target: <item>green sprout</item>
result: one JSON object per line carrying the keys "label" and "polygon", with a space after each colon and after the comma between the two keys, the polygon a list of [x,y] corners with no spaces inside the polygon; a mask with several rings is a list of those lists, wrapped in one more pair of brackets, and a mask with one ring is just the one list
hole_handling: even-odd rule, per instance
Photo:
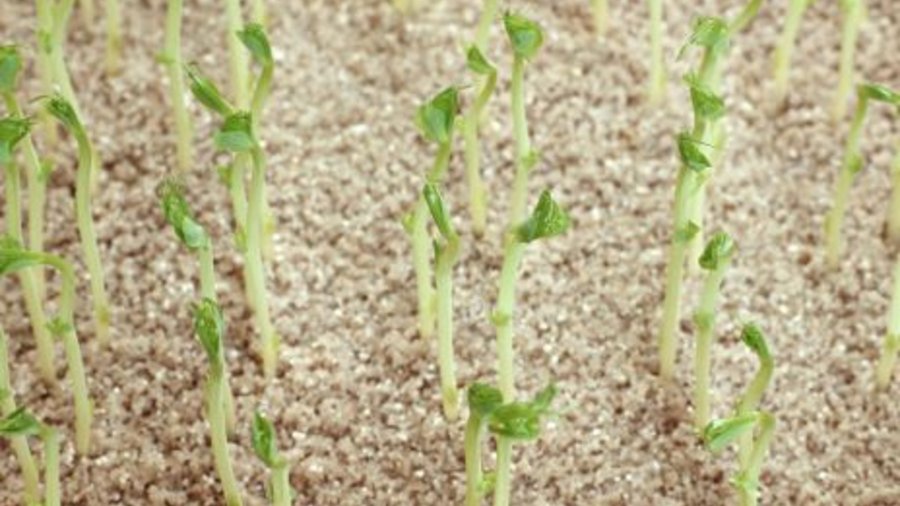
{"label": "green sprout", "polygon": [[[741,340],[748,348],[756,354],[760,363],[760,368],[740,399],[736,409],[737,415],[743,415],[756,410],[766,390],[771,382],[774,368],[774,362],[763,334],[755,324],[749,323],[742,328]],[[740,463],[747,464],[752,450],[752,437],[748,434],[741,438],[739,455]]]}
{"label": "green sprout", "polygon": [[[43,501],[38,499],[37,486],[37,471],[35,468],[33,477],[35,490],[26,493],[26,504],[40,504],[44,506],[59,506],[61,502],[59,471],[59,438],[57,430],[40,422],[36,417],[23,408],[18,408],[0,419],[0,438],[9,439],[14,447],[21,445],[28,447],[26,438],[30,436],[39,436],[44,446],[44,466],[45,480]],[[34,493],[32,501],[27,499],[30,493]]]}
{"label": "green sprout", "polygon": [[[458,90],[453,87],[445,89],[417,109],[415,120],[422,136],[427,140],[438,145],[435,161],[426,176],[426,181],[435,184],[440,183],[449,166],[452,148],[452,141],[458,110]],[[429,210],[424,194],[420,194],[414,209],[406,223],[413,247],[413,261],[417,285],[419,332],[422,338],[429,338],[433,333],[435,325],[434,289],[430,262],[431,244],[427,230],[427,222]]]}
{"label": "green sprout", "polygon": [[120,6],[118,0],[105,0],[106,42],[106,51],[105,60],[106,70],[108,75],[116,75],[120,70],[120,66],[123,43],[121,28],[122,23]]}
{"label": "green sprout", "polygon": [[784,27],[773,54],[774,84],[775,103],[781,103],[785,98],[789,89],[790,71],[792,56],[796,43],[797,34],[802,17],[806,9],[816,0],[790,0],[788,6]]}
{"label": "green sprout", "polygon": [[293,496],[293,491],[290,485],[290,469],[287,459],[281,456],[277,448],[277,436],[274,426],[261,412],[257,411],[254,416],[251,433],[252,437],[252,444],[256,455],[270,471],[272,475],[267,487],[272,506],[290,506]]}
{"label": "green sprout", "polygon": [[499,390],[491,386],[477,382],[468,388],[467,397],[469,408],[469,418],[466,425],[465,438],[466,497],[465,506],[480,506],[484,495],[489,492],[492,485],[488,486],[490,480],[485,478],[482,459],[482,444],[491,413],[503,404],[503,397]]}
{"label": "green sprout", "polygon": [[490,29],[497,15],[499,7],[499,0],[483,0],[482,9],[477,26],[473,44],[478,50],[482,54],[486,53],[488,49],[488,41],[490,33]]}
{"label": "green sprout", "polygon": [[721,285],[735,249],[734,242],[728,234],[720,232],[713,235],[699,260],[700,267],[708,272],[703,285],[699,306],[694,315],[694,320],[697,331],[697,338],[695,354],[695,426],[700,430],[710,422],[710,386],[711,348],[715,333],[716,308]]}
{"label": "green sprout", "polygon": [[648,4],[650,17],[650,41],[651,51],[650,55],[651,65],[649,74],[648,89],[648,100],[651,105],[659,104],[663,99],[665,95],[666,85],[666,76],[663,58],[663,4],[662,0],[648,0]]}
{"label": "green sprout", "polygon": [[864,0],[839,0],[844,19],[841,41],[841,47],[838,84],[831,108],[831,116],[833,121],[837,122],[845,116],[847,108],[847,100],[851,94],[854,81],[854,62],[857,40],[861,25],[865,16],[866,8]]}
{"label": "green sprout", "polygon": [[242,504],[240,488],[234,474],[229,454],[227,436],[226,405],[227,377],[223,346],[225,325],[221,310],[215,301],[204,297],[193,309],[194,315],[194,331],[206,354],[209,368],[205,390],[206,412],[210,429],[210,436],[216,470],[222,486],[226,506],[238,506]]}
{"label": "green sprout", "polygon": [[467,49],[467,65],[470,71],[479,76],[481,82],[479,91],[473,103],[462,118],[462,132],[464,143],[464,154],[467,184],[469,188],[469,203],[473,232],[480,237],[485,232],[487,212],[486,192],[481,175],[481,146],[479,136],[479,126],[489,101],[495,89],[497,81],[497,70],[486,58],[481,50],[476,44]]}
{"label": "green sprout", "polygon": [[76,291],[76,279],[73,266],[62,258],[44,253],[29,251],[22,248],[20,243],[13,238],[7,236],[0,239],[0,276],[11,274],[39,266],[51,267],[59,272],[62,284],[58,306],[58,316],[48,323],[51,333],[62,340],[75,407],[75,420],[76,448],[79,454],[86,456],[89,452],[91,427],[93,416],[82,356],[74,322],[74,310]]}
{"label": "green sprout", "polygon": [[[10,444],[18,462],[21,470],[24,485],[23,496],[23,502],[28,505],[33,504],[38,504],[40,495],[39,486],[39,472],[25,435],[9,435]],[[0,327],[0,415],[7,417],[9,421],[0,422],[0,425],[8,426],[16,424],[10,422],[22,416],[24,412],[18,412],[16,404],[12,394],[11,378],[9,368],[8,338],[4,330]]]}
{"label": "green sprout", "polygon": [[557,393],[556,387],[552,384],[541,391],[529,402],[512,401],[497,407],[490,412],[488,426],[490,431],[497,440],[497,463],[496,480],[494,486],[494,506],[509,506],[512,481],[511,470],[512,446],[514,442],[533,441],[539,437],[541,430],[543,418],[548,414],[551,404]]}
{"label": "green sprout", "polygon": [[591,0],[591,8],[593,17],[594,29],[598,40],[602,38],[607,32],[609,23],[609,8],[607,0]]}
{"label": "green sprout", "polygon": [[161,60],[167,71],[169,82],[169,98],[173,111],[176,136],[176,157],[179,171],[184,174],[191,169],[193,157],[192,141],[193,131],[184,96],[185,85],[183,69],[184,65],[181,46],[181,33],[183,13],[183,0],[168,0],[166,16],[164,47]]}
{"label": "green sprout", "polygon": [[847,140],[840,174],[835,184],[833,205],[825,220],[826,250],[826,260],[829,267],[835,270],[839,265],[839,259],[844,248],[843,239],[841,231],[848,204],[849,193],[857,173],[861,171],[865,164],[860,148],[860,141],[870,101],[884,102],[894,107],[900,107],[900,94],[882,86],[874,84],[864,84],[857,87],[857,101],[856,108]]}
{"label": "green sprout", "polygon": [[93,164],[93,151],[87,134],[76,111],[70,102],[59,94],[46,100],[46,110],[74,136],[78,145],[79,166],[76,181],[76,210],[79,234],[85,261],[89,272],[94,311],[93,312],[96,335],[101,344],[107,344],[109,340],[110,312],[110,305],[105,285],[104,276],[91,210],[91,176]]}
{"label": "green sprout", "polygon": [[460,246],[460,239],[453,226],[451,216],[436,183],[426,183],[423,189],[423,195],[440,236],[433,241],[435,256],[435,295],[438,343],[438,352],[444,415],[449,420],[454,420],[458,417],[459,405],[455,367],[453,341],[453,268],[459,256]]}
{"label": "green sprout", "polygon": [[898,350],[900,350],[900,259],[898,259],[894,269],[893,291],[888,316],[887,332],[885,336],[882,350],[876,370],[876,388],[881,389],[886,389],[890,382],[892,374],[896,361]]}

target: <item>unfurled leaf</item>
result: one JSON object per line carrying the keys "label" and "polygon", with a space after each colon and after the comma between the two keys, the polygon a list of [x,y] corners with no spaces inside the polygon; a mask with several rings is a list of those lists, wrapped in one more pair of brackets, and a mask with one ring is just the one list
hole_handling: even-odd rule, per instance
{"label": "unfurled leaf", "polygon": [[742,327],[741,338],[742,342],[749,348],[763,361],[767,360],[771,357],[769,349],[764,335],[757,325],[753,323],[747,323]]}
{"label": "unfurled leaf", "polygon": [[726,112],[724,100],[696,78],[696,76],[689,74],[684,78],[689,87],[693,111],[696,117],[709,121],[713,121],[722,118]]}
{"label": "unfurled leaf", "polygon": [[22,67],[22,60],[17,47],[13,45],[0,46],[0,93],[14,93]]}
{"label": "unfurled leaf", "polygon": [[568,215],[553,199],[549,191],[545,189],[541,194],[539,201],[529,218],[517,229],[516,234],[519,242],[528,243],[538,239],[547,238],[559,235],[567,231],[570,224],[570,219]]}
{"label": "unfurled leaf", "polygon": [[0,436],[7,437],[32,436],[40,434],[42,424],[22,406],[5,417],[0,422]]}
{"label": "unfurled leaf", "polygon": [[458,88],[450,87],[443,90],[429,101],[418,108],[415,119],[417,127],[426,139],[439,144],[446,144],[450,142],[458,110]]}
{"label": "unfurled leaf", "polygon": [[517,440],[534,440],[540,435],[542,419],[548,410],[558,391],[552,384],[543,390],[530,402],[512,402],[499,406],[491,412],[489,420],[489,428],[492,433]]}
{"label": "unfurled leaf", "polygon": [[58,120],[66,129],[75,134],[83,132],[83,126],[73,106],[65,98],[58,94],[47,99],[45,107],[49,114]]}
{"label": "unfurled leaf", "polygon": [[715,453],[722,450],[749,430],[753,430],[758,417],[758,412],[752,412],[746,414],[710,422],[704,429],[702,436],[705,446],[711,451]]}
{"label": "unfurled leaf", "polygon": [[698,262],[701,268],[711,271],[717,269],[725,262],[729,261],[735,248],[734,240],[725,232],[718,232],[709,239],[706,247],[700,257]]}
{"label": "unfurled leaf", "polygon": [[265,66],[273,64],[273,60],[271,48],[267,35],[263,26],[257,23],[250,23],[245,26],[243,30],[236,33],[238,37],[259,65]]}
{"label": "unfurled leaf", "polygon": [[501,392],[496,388],[486,384],[480,383],[474,383],[467,389],[467,396],[469,408],[471,412],[482,418],[489,416],[495,410],[504,403]]}
{"label": "unfurled leaf", "polygon": [[882,102],[897,106],[900,106],[900,94],[884,86],[871,83],[867,83],[858,86],[857,93],[860,99],[868,99]]}
{"label": "unfurled leaf", "polygon": [[508,13],[504,15],[504,25],[511,45],[516,56],[528,60],[532,59],[536,55],[543,43],[543,33],[539,24],[519,14]]}
{"label": "unfurled leaf", "polygon": [[489,75],[496,72],[496,68],[492,65],[478,48],[477,46],[473,45],[467,49],[466,56],[468,69],[473,72],[480,75]]}
{"label": "unfurled leaf", "polygon": [[10,163],[13,159],[13,154],[16,146],[30,132],[30,120],[23,118],[19,118],[7,117],[0,119],[0,164],[4,165]]}
{"label": "unfurled leaf", "polygon": [[165,219],[173,228],[177,236],[186,247],[193,251],[207,247],[209,243],[209,238],[204,228],[195,219],[185,199],[183,185],[172,179],[165,179],[157,190]]}
{"label": "unfurled leaf", "polygon": [[190,89],[195,98],[204,106],[210,110],[217,113],[222,116],[228,116],[232,114],[234,109],[211,80],[202,75],[198,67],[194,64],[185,65],[185,71],[188,77],[190,84]]}
{"label": "unfurled leaf", "polygon": [[269,468],[274,468],[281,464],[277,446],[276,433],[273,425],[261,412],[257,411],[254,416],[252,427],[252,445],[255,453],[260,460]]}
{"label": "unfurled leaf", "polygon": [[251,151],[257,146],[252,129],[252,122],[251,115],[246,112],[238,112],[228,116],[214,137],[214,142],[218,148],[226,151],[238,153]]}
{"label": "unfurled leaf", "polygon": [[423,188],[423,195],[433,219],[443,237],[448,240],[455,235],[455,232],[448,212],[438,187],[432,183],[426,183]]}
{"label": "unfurled leaf", "polygon": [[206,353],[210,364],[218,365],[222,352],[222,344],[224,335],[225,327],[224,319],[221,310],[214,300],[207,298],[203,298],[194,308],[194,330]]}
{"label": "unfurled leaf", "polygon": [[691,170],[695,172],[702,172],[711,166],[711,163],[700,147],[700,143],[687,132],[683,132],[677,135],[677,145],[680,158],[683,164]]}

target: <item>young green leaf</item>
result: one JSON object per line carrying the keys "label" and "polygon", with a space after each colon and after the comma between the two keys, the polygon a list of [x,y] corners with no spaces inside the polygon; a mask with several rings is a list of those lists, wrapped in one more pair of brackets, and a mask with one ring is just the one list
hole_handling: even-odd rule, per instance
{"label": "young green leaf", "polygon": [[185,199],[183,185],[173,179],[166,179],[160,185],[157,191],[166,221],[172,226],[177,236],[188,249],[193,251],[209,246],[209,238],[204,228],[195,219]]}
{"label": "young green leaf", "polygon": [[720,51],[726,49],[729,43],[729,29],[728,24],[725,20],[715,17],[700,17],[694,23],[693,31],[687,43],[681,50],[679,55],[685,51],[687,47],[691,45],[704,48],[713,51]]}
{"label": "young green leaf", "polygon": [[483,418],[488,416],[495,410],[503,404],[503,400],[501,392],[496,388],[486,384],[480,383],[474,383],[468,388],[467,397],[470,411],[478,416]]}
{"label": "young green leaf", "polygon": [[532,402],[511,402],[497,407],[490,415],[489,428],[492,433],[516,440],[534,440],[540,435],[542,417],[545,415],[557,393],[555,386],[550,385],[539,393]]}
{"label": "young green leaf", "polygon": [[764,335],[755,323],[746,323],[742,329],[741,338],[742,342],[749,348],[763,361],[767,360],[771,355]]}
{"label": "young green leaf", "polygon": [[233,106],[224,98],[222,94],[213,82],[209,79],[202,75],[196,64],[190,64],[185,66],[185,71],[190,82],[190,89],[195,98],[203,105],[210,110],[217,113],[222,116],[228,116],[232,114],[234,110]]}
{"label": "young green leaf", "polygon": [[48,321],[47,328],[51,334],[56,337],[61,337],[73,331],[74,329],[72,322],[61,317],[57,316]]}
{"label": "young green leaf", "polygon": [[238,112],[227,116],[223,124],[215,135],[214,142],[218,148],[227,151],[238,153],[243,152],[248,152],[254,149],[257,145],[252,130],[252,122],[251,115],[246,112]]}
{"label": "young green leaf", "polygon": [[868,99],[882,102],[897,106],[900,106],[900,94],[884,86],[872,83],[860,84],[856,92],[861,99]]}
{"label": "young green leaf", "polygon": [[529,243],[535,240],[559,235],[567,231],[570,224],[570,219],[568,215],[553,199],[549,191],[545,190],[541,193],[539,201],[531,215],[516,231],[517,237],[520,242]]}
{"label": "young green leaf", "polygon": [[76,112],[73,107],[63,96],[57,94],[47,99],[45,107],[48,113],[59,121],[69,131],[75,133],[82,132],[83,128],[82,124]]}
{"label": "young green leaf", "polygon": [[0,275],[7,275],[28,268],[40,265],[44,262],[41,256],[32,252],[23,249],[22,244],[9,236],[5,235],[0,238]]}
{"label": "young green leaf", "polygon": [[194,307],[194,330],[204,349],[211,364],[218,364],[221,357],[222,349],[222,343],[224,335],[225,327],[224,319],[220,308],[213,299],[205,298]]}
{"label": "young green leaf", "polygon": [[270,44],[267,35],[263,26],[257,23],[250,23],[245,26],[243,30],[237,32],[238,37],[258,64],[265,66],[274,64],[273,58]]}
{"label": "young green leaf", "polygon": [[423,195],[433,219],[443,237],[448,240],[455,235],[455,232],[451,220],[443,199],[437,185],[430,183],[426,183],[423,188]]}
{"label": "young green leaf", "polygon": [[477,46],[472,45],[467,49],[466,56],[468,69],[473,72],[480,75],[490,75],[496,73],[496,68],[490,63]]}
{"label": "young green leaf", "polygon": [[423,136],[430,141],[440,144],[446,144],[450,142],[458,110],[458,88],[450,87],[443,90],[429,101],[418,108],[416,115],[416,124]]}
{"label": "young green leaf", "polygon": [[711,238],[699,259],[699,264],[702,269],[710,271],[718,269],[721,264],[729,260],[735,248],[734,240],[725,232],[718,232]]}
{"label": "young green leaf", "polygon": [[5,417],[0,422],[0,436],[8,437],[27,436],[39,435],[41,428],[41,423],[22,406]]}
{"label": "young green leaf", "polygon": [[699,143],[690,133],[686,132],[678,133],[677,140],[677,146],[682,163],[691,170],[699,173],[710,167],[711,163],[707,157],[700,148]]}
{"label": "young green leaf", "polygon": [[684,227],[680,228],[675,231],[675,242],[686,243],[692,240],[699,232],[700,228],[697,224],[690,220]]}
{"label": "young green leaf", "polygon": [[521,15],[512,13],[508,13],[504,15],[504,25],[515,55],[526,60],[530,60],[536,55],[543,43],[543,33],[539,24]]}
{"label": "young green leaf", "polygon": [[279,457],[276,438],[276,433],[273,425],[261,412],[257,411],[254,416],[252,427],[252,445],[256,455],[267,467],[274,468],[280,465],[281,458]]}
{"label": "young green leaf", "polygon": [[22,60],[17,47],[13,45],[0,46],[0,93],[6,94],[14,92],[17,84],[19,74],[22,68]]}
{"label": "young green leaf", "polygon": [[757,420],[758,416],[758,412],[751,412],[745,414],[725,419],[715,420],[709,423],[704,429],[702,436],[705,446],[711,451],[715,453],[722,450],[749,430],[752,430]]}
{"label": "young green leaf", "polygon": [[10,163],[13,158],[13,153],[17,144],[29,133],[31,124],[29,120],[25,118],[19,118],[8,117],[0,119],[0,165],[4,165]]}
{"label": "young green leaf", "polygon": [[685,82],[689,85],[692,105],[693,110],[696,117],[710,121],[714,121],[725,115],[725,106],[723,98],[715,93],[707,86],[699,81],[695,75],[690,74],[685,77]]}

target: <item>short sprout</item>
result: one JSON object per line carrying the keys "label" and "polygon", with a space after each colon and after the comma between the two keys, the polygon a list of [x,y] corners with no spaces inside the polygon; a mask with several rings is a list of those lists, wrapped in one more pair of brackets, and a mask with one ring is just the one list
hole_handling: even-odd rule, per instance
{"label": "short sprout", "polygon": [[177,236],[186,247],[193,251],[202,248],[209,247],[209,238],[204,228],[195,219],[188,205],[184,195],[184,186],[173,179],[166,179],[159,187],[157,192],[160,199],[166,221],[172,226]]}
{"label": "short sprout", "polygon": [[553,199],[549,191],[545,189],[541,194],[538,203],[530,216],[516,231],[517,237],[520,242],[529,243],[535,240],[560,235],[568,230],[570,219],[567,213]]}
{"label": "short sprout", "polygon": [[17,47],[13,45],[0,46],[0,93],[11,93],[15,90],[20,72],[22,68],[22,60]]}
{"label": "short sprout", "polygon": [[458,88],[450,87],[442,91],[428,102],[419,107],[416,114],[416,124],[423,136],[430,141],[440,144],[446,144],[450,142],[454,125],[458,111]]}
{"label": "short sprout", "polygon": [[190,89],[195,98],[203,105],[210,110],[217,113],[222,116],[228,116],[233,113],[234,107],[226,100],[213,82],[209,79],[202,75],[198,67],[194,64],[185,65],[185,71],[190,82]]}
{"label": "short sprout", "polygon": [[214,141],[217,147],[223,150],[237,153],[250,151],[257,147],[257,144],[252,131],[252,119],[250,114],[246,112],[238,112],[228,115],[224,122],[214,137]]}
{"label": "short sprout", "polygon": [[763,361],[767,360],[771,355],[766,341],[762,332],[756,324],[748,323],[743,326],[741,337],[742,342],[749,348]]}
{"label": "short sprout", "polygon": [[711,238],[699,259],[699,264],[702,269],[711,271],[719,268],[722,263],[729,260],[735,249],[735,244],[731,237],[726,233],[722,232],[718,232]]}
{"label": "short sprout", "polygon": [[543,44],[543,33],[539,24],[521,15],[512,13],[508,13],[504,15],[504,25],[510,42],[514,52],[517,57],[529,60],[535,56]]}

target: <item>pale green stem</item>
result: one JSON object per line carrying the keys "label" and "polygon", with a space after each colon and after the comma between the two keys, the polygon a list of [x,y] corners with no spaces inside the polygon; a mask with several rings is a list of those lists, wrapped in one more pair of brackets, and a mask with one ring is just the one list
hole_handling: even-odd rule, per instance
{"label": "pale green stem", "polygon": [[500,282],[497,303],[494,313],[493,318],[497,331],[498,369],[500,391],[507,402],[511,402],[515,397],[514,342],[513,344],[514,330],[515,294],[518,275],[518,270],[525,252],[525,244],[510,236],[507,241],[500,277]]}
{"label": "pale green stem", "polygon": [[290,506],[292,500],[291,496],[290,475],[290,469],[286,462],[272,468],[271,486],[272,484],[272,506]]}
{"label": "pale green stem", "polygon": [[4,214],[7,233],[13,237],[20,240],[22,235],[21,230],[21,225],[22,221],[19,196],[21,191],[21,186],[20,169],[18,165],[14,160],[9,163],[4,167],[5,179],[5,197]]}
{"label": "pale green stem", "polygon": [[734,34],[743,30],[748,26],[757,15],[762,5],[763,0],[750,0],[750,2],[746,4],[744,8],[731,24],[729,28],[730,33]]}
{"label": "pale green stem", "polygon": [[868,106],[868,101],[864,96],[859,98],[846,145],[841,171],[835,185],[833,206],[825,219],[826,243],[826,259],[828,267],[835,269],[839,266],[839,259],[843,250],[842,227],[848,204],[849,193],[853,183],[858,168],[857,163],[860,156],[860,139]]}
{"label": "pale green stem", "polygon": [[240,0],[226,0],[227,41],[229,50],[229,57],[231,77],[231,91],[239,110],[247,110],[250,104],[249,56],[247,51],[236,34],[243,28]]}
{"label": "pale green stem", "polygon": [[710,421],[710,397],[711,347],[715,337],[715,330],[716,308],[719,297],[720,289],[727,266],[727,261],[722,261],[717,269],[709,272],[705,278],[699,306],[694,318],[697,329],[697,336],[695,360],[695,427],[702,431]]}
{"label": "pale green stem", "polygon": [[245,178],[247,165],[249,161],[246,155],[242,154],[238,154],[233,161],[230,173],[229,189],[232,202],[232,206],[235,222],[235,235],[242,239],[238,242],[243,242],[242,248],[246,248],[247,220],[247,196]]}
{"label": "pale green stem", "polygon": [[608,4],[607,0],[591,0],[591,5],[595,32],[598,39],[601,39],[608,29]]}
{"label": "pale green stem", "polygon": [[110,309],[109,298],[106,290],[103,271],[91,209],[91,188],[92,158],[93,150],[85,132],[74,132],[78,143],[79,159],[79,165],[76,186],[76,211],[80,238],[85,262],[89,272],[94,311],[93,312],[96,335],[102,346],[109,343]]}
{"label": "pale green stem", "polygon": [[525,220],[528,176],[531,169],[529,159],[532,155],[532,148],[530,143],[525,105],[524,86],[524,73],[526,62],[522,57],[515,55],[511,81],[511,103],[515,144],[516,169],[510,201],[508,222],[510,226],[515,226]]}
{"label": "pale green stem", "polygon": [[483,419],[475,413],[470,413],[466,427],[464,444],[466,479],[466,487],[465,506],[481,506],[483,493],[482,442],[485,426]]}
{"label": "pale green stem", "polygon": [[105,60],[107,75],[113,75],[119,73],[123,41],[121,31],[121,16],[119,0],[106,0],[105,6],[106,14],[106,56]]}
{"label": "pale green stem", "polygon": [[242,506],[240,488],[234,474],[229,454],[224,407],[224,375],[220,364],[212,365],[207,384],[207,412],[210,429],[210,435],[215,467],[222,486],[226,506]]}
{"label": "pale green stem", "polygon": [[[770,413],[761,412],[758,417],[757,425],[759,433],[753,444],[752,451],[741,471],[741,476],[749,486],[745,488],[739,486],[739,492],[741,500],[741,506],[756,506],[758,501],[758,483],[762,465],[774,435],[775,419]],[[749,438],[754,437],[750,431]]]}
{"label": "pale green stem", "polygon": [[852,90],[854,78],[854,58],[858,35],[865,8],[862,0],[850,0],[846,2],[847,9],[844,13],[844,21],[842,31],[838,86],[832,103],[832,120],[836,122],[845,116],[847,106],[847,102]]}
{"label": "pale green stem", "polygon": [[892,187],[892,193],[889,210],[888,221],[888,238],[895,242],[900,241],[900,144],[898,144],[897,153],[893,159],[891,171]]}
{"label": "pale green stem", "polygon": [[[26,505],[38,504],[40,498],[38,469],[27,440],[26,436],[18,436],[10,439],[12,449],[15,454],[21,469],[24,487],[23,498]],[[0,398],[0,412],[5,417],[16,410],[11,383],[8,363],[8,338],[4,331],[0,328],[0,390],[4,390],[9,394]]]}
{"label": "pale green stem", "polygon": [[255,23],[265,26],[267,21],[267,12],[266,5],[264,0],[252,0],[251,20]]}
{"label": "pale green stem", "polygon": [[176,154],[179,171],[183,174],[191,169],[193,156],[192,147],[192,126],[185,102],[185,90],[183,70],[183,60],[181,46],[181,34],[183,11],[183,0],[169,0],[167,9],[164,50],[165,64],[169,80],[169,92],[171,104],[173,109],[177,141],[176,146]]}
{"label": "pale green stem", "polygon": [[[198,259],[200,267],[200,279],[201,295],[204,299],[208,299],[214,301],[218,301],[216,293],[215,282],[214,253],[211,242],[206,246],[197,250]],[[224,382],[226,391],[225,400],[226,425],[229,433],[233,433],[236,427],[236,417],[234,405],[233,394],[228,378],[228,374],[226,369]],[[223,350],[226,345],[223,343]]]}
{"label": "pale green stem", "polygon": [[462,117],[462,125],[464,144],[464,154],[467,184],[469,188],[470,206],[470,211],[472,218],[472,229],[476,236],[481,236],[485,232],[487,211],[486,192],[481,175],[481,146],[479,136],[479,122],[496,85],[497,75],[494,71],[485,80],[477,99],[468,112]]}
{"label": "pale green stem", "polygon": [[[36,15],[37,19],[36,40],[37,68],[41,83],[41,89],[44,94],[50,94],[54,93],[52,54],[52,47],[53,17],[52,8],[48,0],[36,0]],[[57,124],[46,111],[41,110],[40,115],[48,143],[48,147],[52,148],[58,140]]]}
{"label": "pale green stem", "polygon": [[61,502],[60,479],[59,452],[59,438],[58,431],[52,427],[43,427],[41,436],[44,446],[44,474],[45,484],[44,482],[45,495],[44,506],[60,506]]}
{"label": "pale green stem", "polygon": [[893,290],[888,317],[887,330],[881,355],[876,370],[876,387],[882,389],[886,388],[890,382],[892,372],[896,361],[898,349],[900,351],[900,258],[898,258],[894,268]]}
{"label": "pale green stem", "polygon": [[492,24],[497,15],[499,4],[499,0],[484,0],[482,10],[475,33],[474,44],[482,53],[486,53],[488,48],[487,45]]}
{"label": "pale green stem", "polygon": [[438,347],[439,351],[439,364],[441,383],[444,415],[448,421],[454,421],[458,417],[459,407],[459,398],[456,379],[453,340],[453,268],[457,260],[459,247],[459,238],[454,236],[448,242],[436,260],[435,274],[436,294]]}
{"label": "pale green stem", "polygon": [[[771,356],[767,354],[760,356],[760,367],[757,373],[743,394],[736,409],[736,414],[739,416],[747,414],[756,410],[771,380],[774,368],[774,364]],[[750,430],[739,438],[739,461],[744,468],[751,462],[753,445],[753,435]]]}
{"label": "pale green stem", "polygon": [[508,506],[510,503],[511,487],[511,470],[512,448],[513,441],[505,437],[499,437],[497,440],[497,463],[496,480],[494,492],[494,506]]}
{"label": "pale green stem", "polygon": [[788,92],[790,76],[790,69],[793,51],[795,47],[798,30],[804,12],[811,0],[790,0],[785,21],[784,29],[777,43],[773,57],[774,79],[774,96],[776,103],[783,102]]}
{"label": "pale green stem", "polygon": [[650,16],[650,43],[651,47],[650,58],[650,69],[648,89],[648,102],[652,105],[657,105],[662,101],[665,95],[666,85],[666,79],[663,55],[663,4],[662,0],[648,0],[648,4]]}
{"label": "pale green stem", "polygon": [[[271,85],[274,69],[273,65],[265,65],[262,69],[260,76],[254,89],[252,100],[251,116],[253,123],[253,130],[258,136],[261,130],[259,126],[262,116],[265,103],[270,93]],[[276,227],[276,223],[267,198],[267,186],[263,186],[263,203],[264,207],[263,220],[258,226],[262,227],[262,247],[263,257],[268,260],[272,259],[274,255],[273,237]]]}
{"label": "pale green stem", "polygon": [[53,81],[62,95],[72,106],[79,118],[84,118],[79,105],[64,58],[64,47],[68,24],[73,6],[74,0],[61,0],[52,11],[52,24],[50,57],[52,69]]}
{"label": "pale green stem", "polygon": [[277,367],[279,338],[274,329],[269,312],[268,296],[266,286],[265,272],[262,260],[261,245],[261,226],[255,225],[262,222],[265,175],[265,160],[261,149],[257,147],[252,151],[253,167],[247,219],[248,224],[245,263],[246,261],[249,286],[257,327],[260,337],[260,353],[262,358],[265,377],[269,379],[274,378]]}

